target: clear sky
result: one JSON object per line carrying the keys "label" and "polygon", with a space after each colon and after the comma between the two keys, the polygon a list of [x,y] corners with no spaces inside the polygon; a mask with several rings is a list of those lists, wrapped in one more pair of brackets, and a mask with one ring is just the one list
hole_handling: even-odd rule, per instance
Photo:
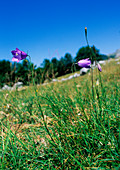
{"label": "clear sky", "polygon": [[84,31],[85,25],[88,29],[88,36],[89,44],[92,45],[94,44],[99,50],[100,48],[100,53],[104,54],[108,54],[114,52],[120,48],[120,0],[0,0],[0,60],[5,59],[11,61],[12,57],[11,50],[14,50],[16,47],[23,51],[28,52],[32,59],[32,62],[38,65],[39,67],[45,58],[52,59],[50,58],[57,57],[58,59],[66,53],[70,53],[74,58],[79,48],[86,45]]}

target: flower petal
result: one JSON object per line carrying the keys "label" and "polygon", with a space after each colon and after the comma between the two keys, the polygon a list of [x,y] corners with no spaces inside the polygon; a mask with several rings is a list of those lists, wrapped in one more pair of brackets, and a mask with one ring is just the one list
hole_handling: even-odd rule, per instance
{"label": "flower petal", "polygon": [[16,51],[20,51],[17,47],[16,50]]}
{"label": "flower petal", "polygon": [[12,61],[17,62],[21,61],[17,59],[18,58],[13,57],[12,60]]}
{"label": "flower petal", "polygon": [[10,52],[14,55],[16,55],[16,51],[14,50],[13,50]]}

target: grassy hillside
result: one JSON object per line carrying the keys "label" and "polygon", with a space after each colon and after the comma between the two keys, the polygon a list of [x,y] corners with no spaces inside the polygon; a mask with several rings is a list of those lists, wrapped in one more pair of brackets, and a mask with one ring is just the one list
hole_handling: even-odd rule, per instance
{"label": "grassy hillside", "polygon": [[4,92],[0,92],[0,106],[1,132],[0,141],[1,169],[69,169],[98,169],[96,168],[111,169],[115,168],[119,170],[120,158],[120,137],[119,133],[120,127],[119,120],[120,108],[120,65],[115,61],[113,60],[102,66],[102,71],[100,74],[97,69],[94,69],[94,94],[93,94],[91,82],[91,72],[83,76],[62,82],[54,82],[47,85],[41,85],[27,88],[20,91]]}

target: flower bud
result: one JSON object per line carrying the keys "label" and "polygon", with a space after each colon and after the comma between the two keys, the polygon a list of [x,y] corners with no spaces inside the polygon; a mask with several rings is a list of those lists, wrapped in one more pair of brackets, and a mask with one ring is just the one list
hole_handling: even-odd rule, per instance
{"label": "flower bud", "polygon": [[102,72],[102,69],[99,63],[97,63],[97,67],[100,72]]}

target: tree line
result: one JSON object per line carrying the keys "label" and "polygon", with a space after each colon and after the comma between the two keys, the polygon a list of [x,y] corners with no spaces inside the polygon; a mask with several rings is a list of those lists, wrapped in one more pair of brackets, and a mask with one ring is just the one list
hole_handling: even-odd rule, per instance
{"label": "tree line", "polygon": [[50,60],[45,58],[41,66],[42,67],[37,67],[27,59],[25,59],[21,62],[23,63],[15,63],[17,62],[12,63],[9,61],[4,60],[0,61],[0,87],[4,86],[4,84],[6,84],[12,86],[13,86],[13,84],[19,81],[22,81],[24,85],[30,85],[28,84],[32,83],[32,77],[34,77],[34,80],[36,84],[40,84],[47,80],[48,81],[49,81],[63,75],[76,71],[80,69],[81,68],[77,66],[72,63],[77,63],[79,60],[87,58],[91,58],[91,54],[97,61],[102,60],[104,60],[108,58],[106,55],[102,54],[100,54],[100,51],[94,46],[90,47],[88,46],[84,46],[86,47],[81,47],[78,51],[74,59],[70,53],[66,53],[65,56],[60,58],[59,60],[55,57]]}

